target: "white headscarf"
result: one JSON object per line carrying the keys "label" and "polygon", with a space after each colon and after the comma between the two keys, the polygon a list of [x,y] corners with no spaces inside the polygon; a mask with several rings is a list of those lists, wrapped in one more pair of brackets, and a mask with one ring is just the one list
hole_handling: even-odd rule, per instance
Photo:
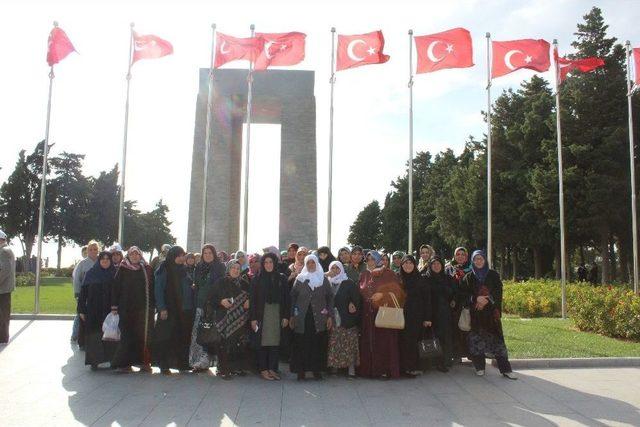
{"label": "white headscarf", "polygon": [[343,281],[348,280],[348,277],[345,272],[342,262],[336,260],[336,261],[331,262],[329,266],[329,272],[335,266],[336,266],[340,269],[340,273],[337,275],[333,277],[329,277],[329,280],[332,285],[338,285],[342,283]]}
{"label": "white headscarf", "polygon": [[[324,273],[321,265],[318,259],[315,255],[311,254],[306,256],[304,262],[304,266],[301,272],[297,277],[296,280],[302,283],[308,280],[308,284],[312,290],[317,287],[322,286],[324,279]],[[314,261],[316,265],[316,270],[313,272],[309,272],[307,268],[307,264],[310,260]]]}

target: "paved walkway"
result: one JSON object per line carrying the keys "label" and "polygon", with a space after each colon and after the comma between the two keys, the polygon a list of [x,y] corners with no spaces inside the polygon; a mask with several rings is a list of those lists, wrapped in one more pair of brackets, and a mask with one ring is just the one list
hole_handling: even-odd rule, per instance
{"label": "paved walkway", "polygon": [[72,324],[68,321],[11,321],[12,342],[0,348],[0,426],[21,426],[119,425],[124,426],[198,425],[329,426],[343,425],[354,426],[375,425],[398,426],[484,426],[509,425],[530,426],[569,425],[640,425],[640,368],[597,369],[531,370],[520,372],[520,381],[504,380],[492,367],[485,378],[476,377],[469,366],[461,366],[446,374],[431,372],[415,380],[380,381],[358,379],[354,381],[334,378],[319,382],[311,381],[300,383],[289,377],[280,382],[267,382],[254,377],[239,378],[227,382],[206,374],[185,374],[168,377],[138,373],[120,374],[109,371],[92,372],[83,365],[84,355],[67,344]]}

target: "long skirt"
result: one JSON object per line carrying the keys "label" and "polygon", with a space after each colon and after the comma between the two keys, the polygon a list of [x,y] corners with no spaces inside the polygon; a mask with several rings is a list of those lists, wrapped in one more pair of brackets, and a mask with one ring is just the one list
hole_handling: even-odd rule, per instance
{"label": "long skirt", "polygon": [[85,365],[97,365],[111,360],[119,343],[111,341],[103,341],[102,336],[103,334],[101,328],[91,328],[91,330],[87,330],[84,336],[85,350]]}
{"label": "long skirt", "polygon": [[328,356],[328,367],[335,368],[346,368],[359,365],[360,361],[359,353],[358,330],[358,326],[350,328],[337,327],[332,330],[329,335]]}
{"label": "long skirt", "polygon": [[197,308],[195,314],[191,336],[191,342],[189,352],[189,364],[193,369],[202,370],[210,368],[212,364],[211,358],[208,352],[196,342],[198,326],[199,326],[200,320],[204,313],[203,308]]}
{"label": "long skirt", "polygon": [[399,378],[400,374],[399,359],[398,330],[379,328],[375,327],[375,318],[378,310],[372,306],[370,302],[365,301],[364,305],[362,323],[362,336],[360,342],[360,364],[357,370],[358,375],[366,377],[379,377],[385,375],[392,378]]}
{"label": "long skirt", "polygon": [[162,369],[168,369],[189,370],[189,354],[192,332],[193,318],[194,320],[193,310],[182,310],[178,313],[172,313],[170,310],[168,320],[162,320],[158,318],[154,330],[155,337],[154,342],[154,358],[158,366]]}
{"label": "long skirt", "polygon": [[473,330],[469,332],[469,351],[471,356],[483,356],[490,355],[496,358],[508,358],[508,352],[503,337],[495,333],[490,332],[485,329],[479,329],[477,330]]}
{"label": "long skirt", "polygon": [[295,333],[292,345],[292,350],[290,368],[291,372],[295,373],[314,372],[319,372],[326,370],[327,350],[327,331],[316,332],[313,314],[310,306],[305,317],[305,328],[303,334]]}

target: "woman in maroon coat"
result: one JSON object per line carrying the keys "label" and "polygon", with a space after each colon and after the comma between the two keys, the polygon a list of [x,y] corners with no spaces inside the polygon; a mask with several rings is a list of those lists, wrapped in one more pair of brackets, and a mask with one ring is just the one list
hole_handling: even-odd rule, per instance
{"label": "woman in maroon coat", "polygon": [[379,307],[386,305],[390,307],[394,306],[391,294],[394,294],[401,307],[403,307],[405,294],[400,281],[396,274],[389,269],[382,266],[382,257],[377,251],[370,251],[366,257],[367,270],[361,273],[359,282],[360,292],[363,300],[362,317],[362,330],[360,344],[360,364],[357,370],[358,376],[369,377],[396,378],[400,377],[400,362],[398,340],[398,330],[379,328],[375,327],[375,320]]}

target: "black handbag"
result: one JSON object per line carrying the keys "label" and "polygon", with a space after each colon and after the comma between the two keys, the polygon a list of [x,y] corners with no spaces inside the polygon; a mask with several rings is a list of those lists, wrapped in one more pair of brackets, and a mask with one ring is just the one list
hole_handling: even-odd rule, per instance
{"label": "black handbag", "polygon": [[215,316],[209,315],[205,315],[201,317],[200,322],[198,326],[196,338],[196,343],[206,349],[209,348],[213,349],[221,342],[222,338],[221,334],[217,327],[216,322],[211,319]]}
{"label": "black handbag", "polygon": [[443,352],[442,347],[439,340],[435,335],[431,328],[430,337],[423,337],[423,339],[418,342],[418,350],[420,359],[432,359],[437,358],[441,356]]}

